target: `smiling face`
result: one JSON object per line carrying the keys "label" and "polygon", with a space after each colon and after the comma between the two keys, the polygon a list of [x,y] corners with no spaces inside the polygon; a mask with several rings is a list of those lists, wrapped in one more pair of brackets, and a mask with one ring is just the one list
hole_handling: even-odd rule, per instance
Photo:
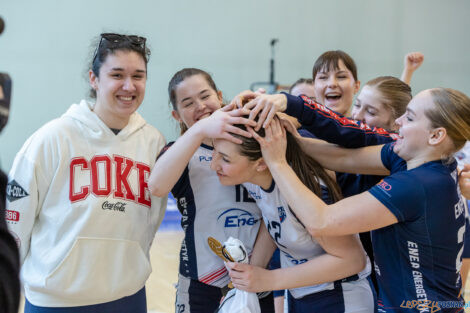
{"label": "smiling face", "polygon": [[376,88],[365,85],[362,89],[356,99],[351,112],[351,117],[356,120],[361,121],[373,127],[379,127],[388,130],[396,130],[397,126],[394,120],[392,109],[388,106],[384,104],[381,94]]}
{"label": "smiling face", "polygon": [[203,75],[197,74],[186,78],[177,85],[175,91],[176,109],[172,113],[173,117],[177,120],[184,123],[188,128],[201,119],[209,116],[216,110],[221,108],[222,102],[222,94],[211,87]]}
{"label": "smiling face", "polygon": [[425,110],[431,105],[433,105],[433,101],[429,91],[423,91],[414,97],[410,102],[407,107],[405,114],[400,117],[396,120],[396,123],[399,127],[399,137],[394,146],[394,152],[407,161],[412,160],[413,158],[422,157],[426,154],[428,149],[433,130],[431,126],[431,122],[425,114]]}
{"label": "smiling face", "polygon": [[146,83],[146,67],[144,59],[138,53],[120,50],[112,54],[109,54],[99,70],[99,78],[90,70],[89,74],[90,84],[96,91],[96,103],[93,110],[108,127],[120,129],[124,128],[127,124],[132,113],[136,111],[144,99]]}
{"label": "smiling face", "polygon": [[240,154],[238,145],[235,144],[226,140],[218,139],[213,141],[214,150],[212,156],[211,169],[217,172],[217,174],[222,185],[236,185],[247,182],[255,183],[256,185],[255,178],[259,172],[260,159],[255,161],[252,161],[247,157]]}
{"label": "smiling face", "polygon": [[317,100],[329,108],[341,114],[346,115],[349,111],[353,101],[353,98],[359,89],[360,82],[355,80],[352,73],[344,64],[343,60],[339,59],[338,62],[338,66],[337,70],[332,67],[328,68],[324,68],[317,72],[314,78],[315,94]]}

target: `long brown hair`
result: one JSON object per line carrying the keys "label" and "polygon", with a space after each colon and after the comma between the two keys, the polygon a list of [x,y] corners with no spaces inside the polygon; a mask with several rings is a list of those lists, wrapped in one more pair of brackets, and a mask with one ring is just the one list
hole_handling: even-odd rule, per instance
{"label": "long brown hair", "polygon": [[[332,201],[335,202],[342,198],[341,192],[339,187],[332,177],[330,177],[322,166],[315,160],[303,151],[294,136],[288,132],[286,133],[287,139],[286,159],[288,163],[305,186],[306,186],[317,195],[321,198],[322,192],[320,182],[321,179],[328,189],[328,193]],[[261,148],[258,142],[253,138],[248,138],[240,135],[232,134],[233,136],[242,140],[242,144],[238,145],[240,153],[248,158],[249,160],[254,161],[262,157]],[[265,131],[262,127],[257,133],[264,138],[265,135]],[[245,125],[235,125],[238,127],[246,130]]]}

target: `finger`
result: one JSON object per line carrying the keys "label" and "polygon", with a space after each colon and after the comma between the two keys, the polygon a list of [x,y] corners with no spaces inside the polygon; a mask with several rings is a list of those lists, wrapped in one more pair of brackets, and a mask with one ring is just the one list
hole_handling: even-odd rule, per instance
{"label": "finger", "polygon": [[250,112],[251,111],[245,108],[238,108],[234,110],[232,110],[229,112],[227,113],[231,116],[245,116],[249,115]]}
{"label": "finger", "polygon": [[246,137],[251,138],[252,136],[250,132],[242,129],[238,127],[230,125],[227,125],[226,128],[226,132],[229,133],[230,133],[243,136]]}
{"label": "finger", "polygon": [[257,116],[259,112],[263,107],[264,102],[260,102],[258,101],[257,105],[252,109],[249,115],[249,119],[254,120]]}
{"label": "finger", "polygon": [[228,112],[233,110],[234,108],[235,110],[235,105],[234,103],[230,103],[230,104],[223,106],[220,110],[224,112]]}
{"label": "finger", "polygon": [[256,122],[247,118],[239,116],[231,116],[225,121],[228,123],[232,125],[239,124],[247,125],[249,126],[253,126],[253,128],[256,124]]}
{"label": "finger", "polygon": [[258,118],[257,125],[255,129],[257,131],[262,127],[265,120],[266,120],[266,116],[268,115],[269,111],[269,106],[265,105],[264,105],[263,109],[259,115],[258,113]]}
{"label": "finger", "polygon": [[272,109],[269,112],[263,125],[263,128],[266,128],[273,119],[276,114],[276,111]]}
{"label": "finger", "polygon": [[257,140],[257,141],[261,146],[264,141],[264,138],[259,135],[253,128],[249,127],[247,127],[248,130],[255,140]]}
{"label": "finger", "polygon": [[263,94],[267,93],[265,92],[267,91],[263,88],[258,88],[256,91],[256,93]]}

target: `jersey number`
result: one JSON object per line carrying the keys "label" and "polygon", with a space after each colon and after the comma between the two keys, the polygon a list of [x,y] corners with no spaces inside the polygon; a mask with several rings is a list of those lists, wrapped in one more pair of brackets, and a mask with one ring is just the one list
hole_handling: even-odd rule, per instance
{"label": "jersey number", "polygon": [[252,202],[254,203],[255,201],[249,194],[247,190],[240,185],[236,185],[235,187],[236,191],[236,202]]}

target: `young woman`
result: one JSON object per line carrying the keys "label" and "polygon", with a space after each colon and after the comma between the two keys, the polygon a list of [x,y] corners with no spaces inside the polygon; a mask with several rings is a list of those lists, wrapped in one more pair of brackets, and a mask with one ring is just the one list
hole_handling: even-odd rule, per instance
{"label": "young woman", "polygon": [[[268,258],[277,246],[281,252],[282,269],[268,270],[248,265],[229,263],[230,275],[235,287],[245,290],[255,292],[277,289],[289,289],[289,312],[374,312],[374,296],[367,278],[370,272],[370,264],[366,263],[365,255],[357,238],[353,235],[334,237],[312,237],[304,226],[303,221],[294,214],[281,194],[268,168],[263,160],[258,142],[252,138],[238,137],[244,142],[240,145],[222,139],[214,140],[214,151],[211,168],[216,171],[222,185],[234,185],[242,183],[256,201],[262,212],[265,226],[270,236],[263,245],[257,245],[253,254],[257,258],[264,254],[256,249],[260,246]],[[287,140],[288,145],[286,158],[293,169],[310,189],[329,203],[339,200],[341,196],[338,187],[334,181],[318,163],[304,153],[293,137],[289,136]],[[271,136],[271,129],[266,127],[266,138]],[[264,129],[260,129],[260,134],[264,136]],[[280,124],[277,120],[272,123]],[[262,240],[260,235],[258,241]]]}
{"label": "young woman", "polygon": [[399,312],[404,308],[421,309],[430,305],[441,308],[443,312],[461,312],[464,304],[460,294],[461,282],[460,271],[465,225],[464,203],[459,192],[456,163],[452,155],[461,148],[470,137],[470,98],[459,92],[451,89],[438,88],[420,92],[408,105],[406,113],[396,121],[399,126],[399,138],[395,143],[349,150],[313,139],[303,139],[305,148],[325,167],[338,171],[358,172],[368,174],[391,175],[369,190],[331,205],[326,204],[302,184],[285,159],[285,135],[283,129],[277,129],[273,136],[276,140],[265,140],[253,133],[254,137],[260,141],[264,158],[281,192],[296,215],[313,236],[337,236],[371,230],[379,284],[379,310],[386,312]]}
{"label": "young woman", "polygon": [[[168,144],[157,161],[149,179],[149,187],[153,195],[162,196],[171,191],[177,201],[182,217],[181,222],[185,235],[181,248],[179,275],[176,298],[176,312],[215,312],[220,302],[224,287],[228,285],[230,279],[222,260],[212,252],[207,242],[208,237],[213,237],[222,242],[226,241],[230,236],[240,239],[251,254],[260,225],[261,213],[255,202],[241,186],[222,186],[215,173],[209,169],[213,151],[211,138],[223,138],[240,143],[238,139],[228,133],[251,136],[248,132],[231,125],[241,123],[254,124],[254,122],[239,116],[247,113],[243,109],[227,112],[220,110],[222,105],[222,95],[209,74],[199,69],[185,68],[176,73],[170,81],[168,89],[170,101],[173,107],[172,115],[181,125],[182,135],[176,142]],[[272,296],[261,300],[262,312],[273,312]]]}
{"label": "young woman", "polygon": [[300,78],[291,86],[288,93],[296,96],[305,95],[311,99],[315,99],[315,95],[313,79],[301,78]]}
{"label": "young woman", "polygon": [[357,68],[353,59],[346,53],[340,50],[328,51],[322,54],[316,61],[313,67],[313,73],[314,91],[316,100],[337,113],[345,116],[349,116],[355,93],[359,92],[360,84],[357,75]]}
{"label": "young woman", "polygon": [[26,142],[15,158],[7,188],[8,208],[16,217],[10,220],[9,227],[16,238],[21,252],[22,276],[26,296],[25,312],[57,313],[92,312],[146,312],[145,283],[150,273],[149,250],[166,206],[166,197],[151,197],[147,185],[147,178],[159,152],[165,144],[163,136],[136,112],[144,98],[147,76],[147,65],[149,54],[144,37],[105,33],[101,35],[90,65],[89,79],[96,102],[82,101],[78,104],[73,104],[63,116],[48,123],[33,134]]}

